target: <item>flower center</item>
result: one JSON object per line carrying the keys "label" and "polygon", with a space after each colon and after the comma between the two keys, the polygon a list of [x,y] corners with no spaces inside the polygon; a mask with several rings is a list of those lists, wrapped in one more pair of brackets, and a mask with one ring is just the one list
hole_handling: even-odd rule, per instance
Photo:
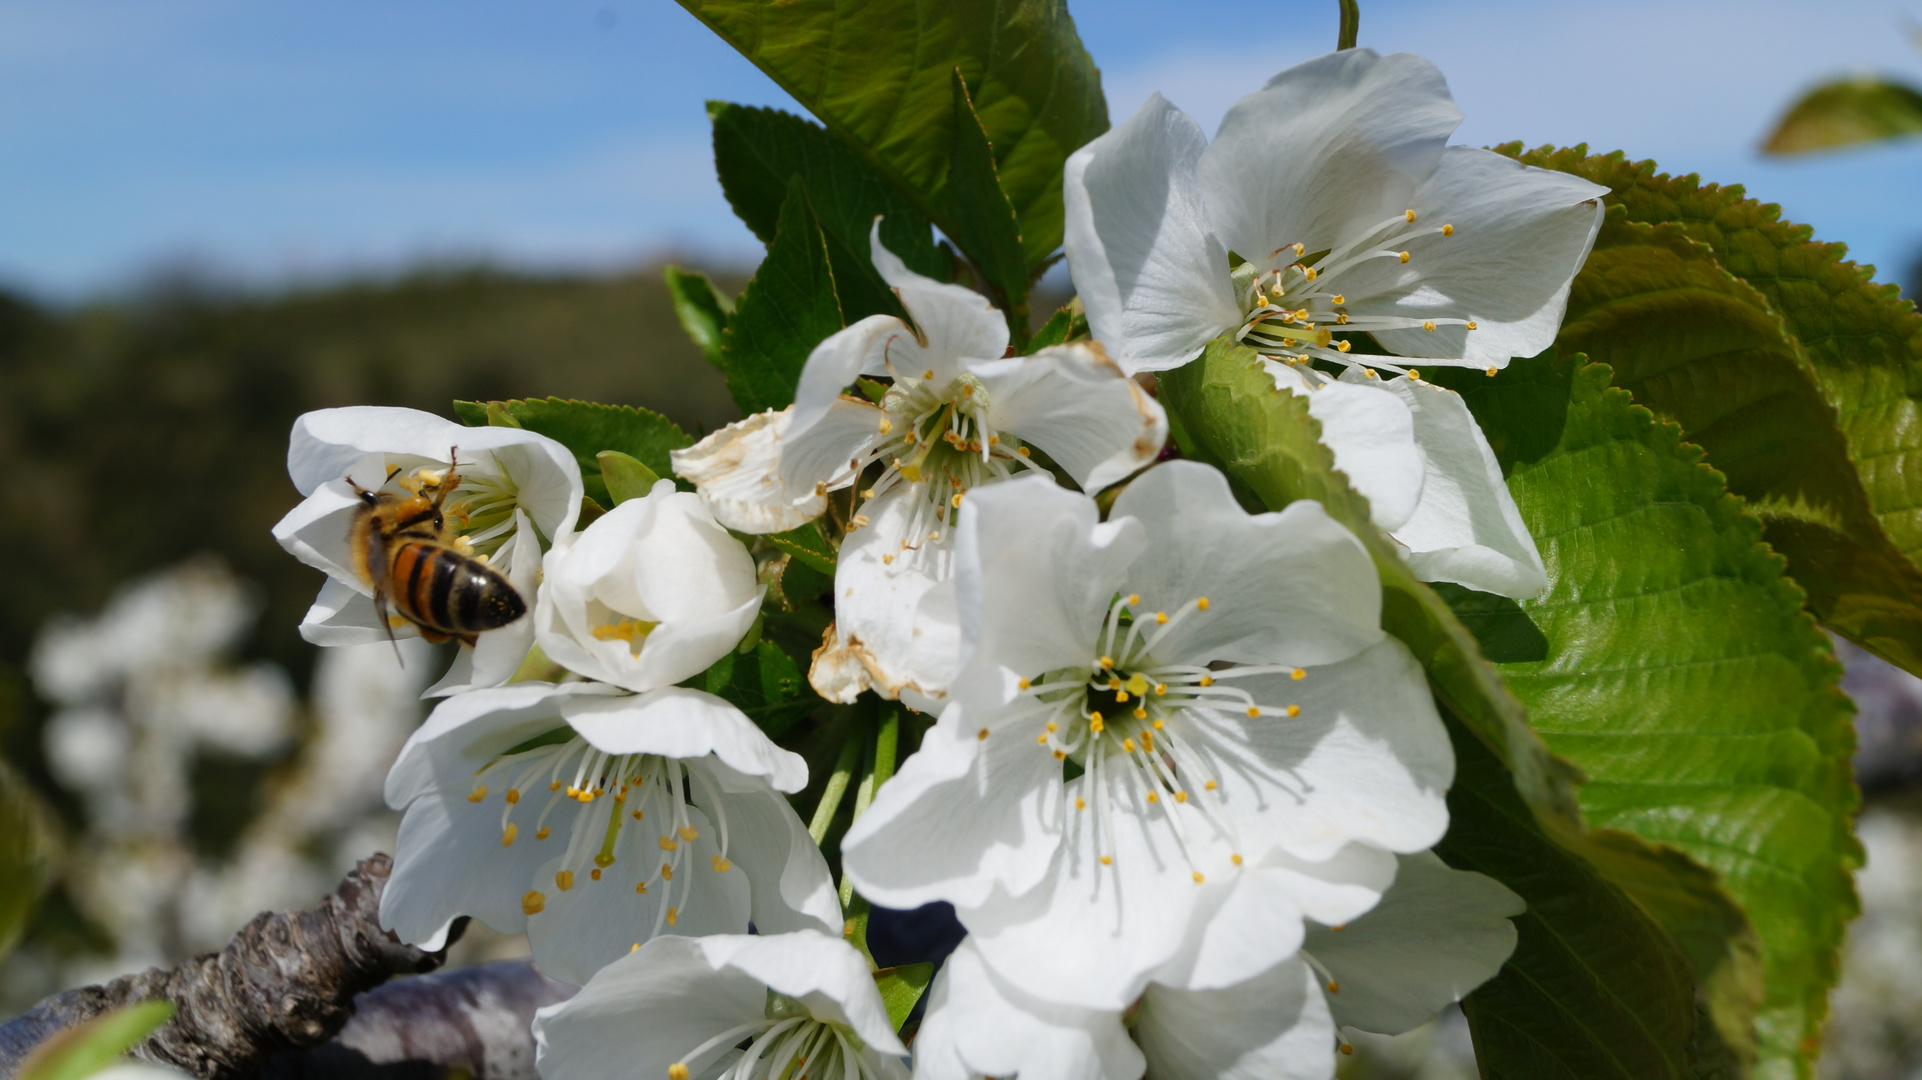
{"label": "flower center", "polygon": [[[547,842],[554,828],[549,818],[567,829],[566,849],[553,883],[563,893],[583,883],[625,883],[640,895],[665,887],[649,937],[675,925],[692,889],[691,874],[681,873],[690,847],[700,836],[689,812],[692,806],[706,813],[719,831],[710,869],[719,874],[730,871],[728,821],[715,782],[699,762],[647,754],[614,755],[599,751],[564,727],[513,748],[478,771],[469,801],[477,804],[489,798],[488,778],[506,783],[501,814],[501,845],[508,848],[521,840],[523,823],[531,826],[533,842]],[[658,831],[659,864],[647,860],[616,871],[616,845],[624,828],[648,828]],[[530,916],[544,909],[547,895],[536,888],[523,897],[523,910]],[[524,797],[545,787],[546,796],[532,822],[525,821],[534,810]],[[679,904],[672,903],[679,874]],[[571,809],[562,806],[564,800],[578,804]]]}
{"label": "flower center", "polygon": [[817,1020],[798,1001],[770,991],[765,1018],[737,1025],[705,1041],[669,1067],[667,1080],[687,1080],[730,1048],[742,1047],[742,1055],[715,1080],[804,1080],[810,1077],[839,1080],[880,1076],[863,1058],[861,1039],[839,1025]]}
{"label": "flower center", "polygon": [[1198,819],[1174,813],[1171,806],[1188,805],[1200,811],[1199,821],[1235,848],[1232,819],[1225,811],[1218,765],[1223,745],[1238,741],[1223,721],[1237,714],[1250,719],[1299,717],[1299,706],[1264,704],[1233,683],[1239,678],[1288,672],[1295,681],[1306,677],[1304,669],[1257,665],[1224,667],[1157,661],[1154,649],[1185,620],[1205,617],[1211,601],[1201,596],[1172,612],[1142,612],[1138,593],[1114,599],[1098,641],[1099,653],[1087,666],[1063,669],[1019,681],[1020,692],[1036,701],[1020,718],[1046,718],[1035,743],[1062,763],[1072,792],[1072,812],[1093,815],[1092,837],[1100,865],[1113,865],[1116,828],[1165,813],[1195,884],[1205,880],[1188,833]]}
{"label": "flower center", "polygon": [[[1261,261],[1243,263],[1233,274],[1245,320],[1235,337],[1265,356],[1289,364],[1306,366],[1311,360],[1323,360],[1349,367],[1365,365],[1402,373],[1406,370],[1377,356],[1351,356],[1351,343],[1336,333],[1420,328],[1431,333],[1441,326],[1477,327],[1473,320],[1451,317],[1419,318],[1350,313],[1342,282],[1358,267],[1387,258],[1408,265],[1415,259],[1408,242],[1424,236],[1453,236],[1454,226],[1422,224],[1416,211],[1412,209],[1378,223],[1328,251],[1309,254],[1301,242],[1281,247]],[[1326,377],[1305,366],[1316,382]]]}
{"label": "flower center", "polygon": [[[511,556],[514,537],[513,511],[518,504],[517,486],[504,472],[499,476],[480,475],[461,469],[457,471],[455,487],[444,504],[445,520],[455,547],[465,554],[505,566]],[[447,475],[447,468],[420,466],[395,477],[392,485],[411,494],[434,498]]]}

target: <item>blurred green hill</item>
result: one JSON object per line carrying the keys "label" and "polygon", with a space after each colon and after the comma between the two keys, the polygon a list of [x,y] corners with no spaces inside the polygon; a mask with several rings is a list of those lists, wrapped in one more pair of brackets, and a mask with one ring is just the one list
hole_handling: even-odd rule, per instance
{"label": "blurred green hill", "polygon": [[[354,282],[269,296],[239,296],[179,285],[154,289],[140,299],[57,312],[0,292],[0,562],[8,582],[0,613],[0,752],[45,783],[37,730],[42,712],[27,681],[27,658],[38,628],[55,611],[96,612],[118,584],[200,552],[212,552],[266,591],[266,607],[248,655],[277,661],[304,686],[313,655],[295,631],[322,578],[279,550],[268,530],[297,500],[284,466],[289,425],[306,410],[349,404],[403,405],[451,416],[450,400],[553,395],[641,405],[661,411],[692,431],[710,430],[738,416],[720,377],[681,333],[657,267],[606,276],[537,276],[480,268],[430,270],[383,282]],[[737,292],[745,276],[723,277],[722,286]]]}

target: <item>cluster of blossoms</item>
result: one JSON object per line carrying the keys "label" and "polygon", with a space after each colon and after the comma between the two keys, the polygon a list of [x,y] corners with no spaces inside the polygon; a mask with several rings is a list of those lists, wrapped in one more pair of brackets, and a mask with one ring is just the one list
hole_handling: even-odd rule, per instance
{"label": "cluster of blossoms", "polygon": [[[476,635],[431,694],[445,697],[391,769],[385,794],[405,815],[381,918],[405,940],[432,946],[463,914],[528,937],[540,968],[583,989],[535,1021],[548,1080],[641,1077],[1329,1077],[1344,1027],[1392,1033],[1414,1028],[1494,974],[1513,948],[1520,900],[1492,879],[1447,868],[1429,850],[1444,834],[1454,757],[1418,662],[1380,627],[1381,589],[1368,548],[1313,501],[1250,514],[1212,466],[1167,457],[1168,417],[1137,375],[1181,366],[1223,335],[1256,349],[1280,391],[1304,395],[1336,459],[1417,576],[1520,598],[1546,588],[1545,569],[1469,411],[1407,363],[1497,369],[1548,346],[1601,216],[1598,187],[1445,143],[1459,119],[1439,72],[1419,57],[1346,50],[1286,71],[1232,109],[1214,141],[1159,97],[1068,162],[1066,251],[1092,337],[1013,356],[1005,318],[974,291],[914,275],[872,235],[872,261],[912,321],[877,314],[820,342],[789,407],[749,417],[672,456],[689,492],[666,480],[579,527],[584,481],[568,448],[515,427],[465,428],[414,412],[365,408],[310,414],[295,428],[289,466],[306,499],[276,530],[287,549],[330,575],[302,630],[324,645],[415,633],[383,608],[348,537],[371,492],[438,493],[454,549],[494,567],[531,603],[526,617]],[[687,685],[754,635],[765,593],[748,540],[821,521],[837,544],[829,625],[807,680],[831,704],[876,694],[932,718],[913,752],[841,839],[844,889],[787,797],[807,787],[808,767],[728,701]],[[951,903],[968,935],[931,986],[909,1051],[884,1005],[868,958],[844,938],[848,889],[885,908]]]}

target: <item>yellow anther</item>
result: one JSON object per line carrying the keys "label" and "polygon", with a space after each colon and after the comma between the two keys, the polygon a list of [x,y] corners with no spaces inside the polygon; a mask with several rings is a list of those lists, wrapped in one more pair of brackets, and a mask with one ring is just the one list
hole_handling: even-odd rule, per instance
{"label": "yellow anther", "polygon": [[673,877],[673,868],[671,864],[664,863],[661,868],[660,873],[663,879],[667,881],[671,881]]}
{"label": "yellow anther", "polygon": [[635,820],[643,820],[643,810],[637,809],[632,812],[632,818]]}
{"label": "yellow anther", "polygon": [[484,784],[473,790],[467,798],[470,803],[478,803],[484,800],[488,793],[488,789]]}
{"label": "yellow anther", "polygon": [[1090,731],[1095,734],[1101,733],[1105,728],[1105,722],[1101,712],[1095,711],[1090,713]]}
{"label": "yellow anther", "polygon": [[1420,373],[1418,369],[1410,368],[1407,373],[1408,378],[1412,381],[1420,381]]}
{"label": "yellow anther", "polygon": [[1341,305],[1345,304],[1345,296],[1342,294],[1336,294],[1331,298],[1331,302],[1335,305]]}
{"label": "yellow anther", "polygon": [[590,878],[594,881],[599,881],[602,877],[602,869],[598,867],[590,870]]}
{"label": "yellow anther", "polygon": [[542,841],[548,838],[551,832],[551,827],[542,826],[536,833],[536,841]]}
{"label": "yellow anther", "polygon": [[558,791],[561,786],[561,781],[556,780],[549,783],[549,791]]}
{"label": "yellow anther", "polygon": [[1159,798],[1157,793],[1153,791],[1150,791],[1147,796],[1147,801],[1152,804],[1159,802]]}
{"label": "yellow anther", "polygon": [[1153,721],[1153,729],[1156,731],[1161,731],[1164,726],[1164,719],[1158,718]]}
{"label": "yellow anther", "polygon": [[1269,299],[1264,295],[1257,293],[1255,297],[1255,302],[1257,306],[1266,309],[1269,305]]}
{"label": "yellow anther", "polygon": [[1167,687],[1165,683],[1158,683],[1153,686],[1154,693],[1159,696],[1166,693]]}
{"label": "yellow anther", "polygon": [[1099,666],[1105,670],[1114,668],[1115,660],[1110,656],[1103,655],[1099,660]]}
{"label": "yellow anther", "polygon": [[1445,224],[1442,228],[1442,234],[1445,236],[1452,236],[1454,231],[1452,224]]}
{"label": "yellow anther", "polygon": [[647,891],[646,882],[637,883],[636,891],[637,895],[646,895]]}
{"label": "yellow anther", "polygon": [[870,519],[866,515],[858,514],[851,520],[850,529],[867,527],[870,523]]}
{"label": "yellow anther", "polygon": [[1132,738],[1125,738],[1123,745],[1124,751],[1131,754],[1135,752],[1136,744]]}
{"label": "yellow anther", "polygon": [[1016,453],[1025,458],[1031,456],[1029,448],[1025,446],[1017,448]]}
{"label": "yellow anther", "polygon": [[1399,262],[1405,264],[1410,261],[1410,253],[1406,251],[1401,251],[1398,256]]}
{"label": "yellow anther", "polygon": [[1136,605],[1140,603],[1140,595],[1137,593],[1130,593],[1126,603],[1130,606]]}
{"label": "yellow anther", "polygon": [[1410,209],[1405,211],[1405,218],[1407,222],[1414,223],[1417,219],[1416,211]]}
{"label": "yellow anther", "polygon": [[978,733],[978,740],[983,741],[987,740],[989,736],[989,730],[986,728],[981,728]]}
{"label": "yellow anther", "polygon": [[626,619],[618,622],[600,625],[593,628],[592,635],[596,640],[606,641],[619,640],[633,645],[643,641],[659,624],[655,622],[646,622],[636,619]]}
{"label": "yellow anther", "polygon": [[1316,269],[1308,267],[1303,269],[1305,278],[1308,282],[1314,282],[1318,276]]}
{"label": "yellow anther", "polygon": [[1292,246],[1297,257],[1299,257],[1305,253],[1305,244],[1298,242],[1290,246]]}
{"label": "yellow anther", "polygon": [[1200,687],[1208,687],[1213,685],[1215,681],[1213,677],[1209,675],[1202,675],[1199,680]]}
{"label": "yellow anther", "polygon": [[1123,685],[1122,679],[1116,677],[1111,677],[1106,688],[1111,691],[1119,691]]}
{"label": "yellow anther", "polygon": [[1153,618],[1158,625],[1165,624],[1169,621],[1169,616],[1164,612],[1157,612]]}
{"label": "yellow anther", "polygon": [[1338,980],[1330,979],[1326,985],[1328,992],[1332,994],[1339,994],[1339,985]]}
{"label": "yellow anther", "polygon": [[1376,372],[1372,369],[1367,369],[1364,373],[1367,378],[1374,379],[1378,377]]}
{"label": "yellow anther", "polygon": [[523,896],[521,903],[524,914],[530,916],[541,912],[544,908],[544,894],[538,891],[531,890]]}
{"label": "yellow anther", "polygon": [[814,489],[814,495],[821,498],[827,494],[827,490],[825,482],[817,482]]}
{"label": "yellow anther", "polygon": [[1058,761],[1065,759],[1065,751],[1059,750],[1054,750],[1053,755],[1054,759]]}
{"label": "yellow anther", "polygon": [[677,842],[670,836],[666,835],[661,835],[658,840],[659,847],[665,851],[672,851],[678,848]]}
{"label": "yellow anther", "polygon": [[1497,373],[1497,367],[1491,366],[1485,370],[1486,377],[1495,377]]}
{"label": "yellow anther", "polygon": [[1204,790],[1215,790],[1217,787],[1217,782],[1213,780],[1209,780],[1204,785]]}
{"label": "yellow anther", "polygon": [[1304,308],[1296,311],[1294,314],[1296,320],[1305,322],[1310,320],[1311,313],[1308,309]]}
{"label": "yellow anther", "polygon": [[1239,866],[1243,864],[1243,857],[1237,853],[1231,855],[1231,860],[1233,864]]}
{"label": "yellow anther", "polygon": [[1257,706],[1249,706],[1246,711],[1247,715],[1251,718],[1255,718],[1261,716],[1261,709]]}
{"label": "yellow anther", "polygon": [[1042,733],[1037,735],[1036,742],[1040,745],[1046,745],[1049,739],[1048,733]]}
{"label": "yellow anther", "polygon": [[1133,713],[1134,718],[1139,719],[1144,719],[1148,716],[1144,707],[1137,707]]}
{"label": "yellow anther", "polygon": [[689,1067],[685,1063],[679,1062],[675,1062],[669,1066],[668,1073],[669,1080],[688,1080],[690,1073]]}
{"label": "yellow anther", "polygon": [[683,841],[692,842],[697,839],[699,834],[697,830],[689,826],[685,826],[678,827],[677,832]]}
{"label": "yellow anther", "polygon": [[1425,320],[1422,325],[1423,330],[1431,332],[1434,331],[1436,326],[1435,322],[1432,320]]}
{"label": "yellow anther", "polygon": [[893,554],[883,554],[882,557],[884,565],[891,565],[895,557]]}
{"label": "yellow anther", "polygon": [[988,445],[991,446],[998,445],[1000,441],[999,435],[991,435],[988,440]]}
{"label": "yellow anther", "polygon": [[1299,716],[1301,710],[1299,705],[1295,704],[1291,704],[1286,707],[1286,714],[1291,718]]}
{"label": "yellow anther", "polygon": [[1465,329],[1472,331],[1477,329],[1477,323],[1473,320],[1468,320],[1465,325]]}
{"label": "yellow anther", "polygon": [[1110,865],[1113,861],[1112,856],[1108,855],[1102,855],[1100,858],[1100,862],[1104,865]]}
{"label": "yellow anther", "polygon": [[1030,679],[1024,677],[1018,680],[1018,688],[1024,690],[1032,688],[1032,683]]}
{"label": "yellow anther", "polygon": [[1343,932],[1346,928],[1346,923],[1330,926],[1330,932]]}
{"label": "yellow anther", "polygon": [[1211,602],[1207,596],[1198,597],[1196,602],[1198,610],[1203,611],[1208,611]]}
{"label": "yellow anther", "polygon": [[1176,802],[1185,804],[1188,800],[1188,794],[1184,791],[1179,791],[1175,793]]}
{"label": "yellow anther", "polygon": [[558,888],[564,892],[570,890],[573,886],[573,872],[564,870],[556,873],[555,881]]}
{"label": "yellow anther", "polygon": [[932,379],[934,375],[933,369],[929,369],[924,372],[923,379]]}
{"label": "yellow anther", "polygon": [[1086,803],[1084,798],[1080,796],[1076,796],[1075,805],[1078,811],[1086,809]]}
{"label": "yellow anther", "polygon": [[1115,695],[1117,703],[1124,703],[1130,699],[1130,695],[1125,690],[1115,689]]}
{"label": "yellow anther", "polygon": [[950,503],[953,508],[958,509],[961,505],[963,497],[961,493],[957,492],[951,498]]}
{"label": "yellow anther", "polygon": [[716,854],[711,860],[714,871],[718,873],[727,873],[731,868],[731,861],[724,857]]}
{"label": "yellow anther", "polygon": [[1292,680],[1299,681],[1305,678],[1307,674],[1305,669],[1297,667],[1290,672],[1290,676]]}
{"label": "yellow anther", "polygon": [[677,925],[678,912],[676,907],[669,907],[666,916],[666,921],[669,926]]}
{"label": "yellow anther", "polygon": [[1336,325],[1348,325],[1350,320],[1347,313],[1337,313],[1336,318]]}
{"label": "yellow anther", "polygon": [[637,951],[642,945],[638,942],[632,944],[630,949],[630,953]]}
{"label": "yellow anther", "polygon": [[878,430],[880,434],[885,435],[891,433],[892,427],[893,426],[891,420],[884,418],[878,422]]}
{"label": "yellow anther", "polygon": [[1339,1048],[1340,1052],[1345,1055],[1352,1055],[1354,1052],[1354,1048],[1352,1044],[1343,1043]]}
{"label": "yellow anther", "polygon": [[510,804],[517,804],[520,799],[520,792],[516,789],[510,788],[504,794],[505,801]]}
{"label": "yellow anther", "polygon": [[518,828],[516,824],[510,822],[504,828],[501,842],[503,847],[511,846],[517,837],[518,833]]}

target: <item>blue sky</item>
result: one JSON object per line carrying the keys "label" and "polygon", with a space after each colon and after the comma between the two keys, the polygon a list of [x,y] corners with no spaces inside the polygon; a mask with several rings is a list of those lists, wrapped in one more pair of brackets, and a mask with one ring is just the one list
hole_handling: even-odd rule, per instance
{"label": "blue sky", "polygon": [[[423,259],[483,258],[532,267],[609,267],[672,251],[699,260],[753,259],[758,247],[729,214],[710,173],[704,99],[792,106],[784,94],[669,1],[659,0],[0,0],[0,282],[57,301],[123,288],[157,265],[189,259],[267,285],[389,269]],[[1457,141],[1586,142],[1741,184],[1897,277],[1922,240],[1922,143],[1779,164],[1756,156],[1754,143],[1796,89],[1823,75],[1864,68],[1922,79],[1922,59],[1905,36],[1906,10],[1890,0],[1619,0],[1607,5],[1559,0],[1363,0],[1362,44],[1424,53],[1442,66],[1467,117]],[[1211,127],[1231,102],[1277,70],[1332,46],[1334,0],[1084,0],[1073,7],[1119,118],[1157,89]]]}

